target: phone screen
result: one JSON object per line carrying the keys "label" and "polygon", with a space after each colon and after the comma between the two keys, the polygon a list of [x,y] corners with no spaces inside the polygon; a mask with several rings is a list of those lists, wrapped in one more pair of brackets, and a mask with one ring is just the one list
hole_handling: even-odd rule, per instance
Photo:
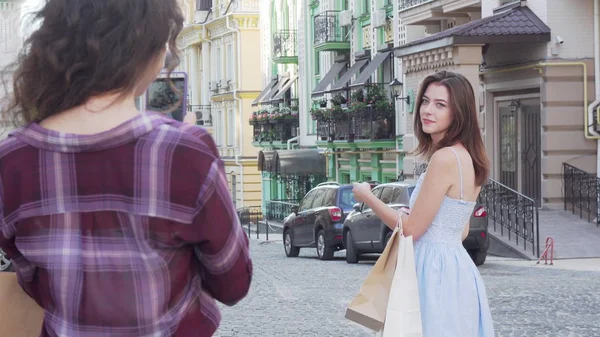
{"label": "phone screen", "polygon": [[165,111],[173,107],[177,103],[177,109],[171,112],[169,115],[176,120],[183,121],[184,115],[184,100],[181,100],[181,95],[185,93],[185,78],[172,77],[170,80],[172,81],[174,86],[182,93],[180,94],[176,93],[171,89],[168,78],[158,78],[149,86],[147,93],[147,100],[146,109],[154,111]]}

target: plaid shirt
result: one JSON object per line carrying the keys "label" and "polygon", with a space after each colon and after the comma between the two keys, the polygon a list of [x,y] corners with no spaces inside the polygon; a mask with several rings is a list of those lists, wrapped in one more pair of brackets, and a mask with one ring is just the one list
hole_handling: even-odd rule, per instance
{"label": "plaid shirt", "polygon": [[154,113],[145,113],[109,131],[89,136],[65,134],[45,129],[36,124],[16,131],[0,145],[0,246],[13,261],[22,287],[46,312],[41,336],[79,337],[118,336],[126,337],[211,336],[219,325],[220,315],[214,299],[232,306],[247,294],[251,280],[252,266],[248,250],[248,240],[242,230],[229,194],[223,165],[211,136],[204,129],[174,121]]}

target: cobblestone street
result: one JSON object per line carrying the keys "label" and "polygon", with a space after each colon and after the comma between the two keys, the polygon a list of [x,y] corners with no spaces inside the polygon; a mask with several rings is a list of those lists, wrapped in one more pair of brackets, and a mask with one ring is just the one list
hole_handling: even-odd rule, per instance
{"label": "cobblestone street", "polygon": [[[356,293],[374,261],[375,257],[358,265],[347,265],[344,259],[344,251],[336,253],[336,260],[327,262],[318,261],[313,249],[303,249],[299,258],[285,258],[281,242],[262,243],[253,239],[250,244],[255,268],[253,285],[249,296],[235,307],[222,307],[223,317],[222,325],[216,336],[224,337],[229,336],[333,336],[370,337],[376,334],[349,321],[344,318],[345,307]],[[503,264],[492,259],[479,269],[486,282],[498,337],[513,336],[542,337],[589,337],[600,336],[599,312],[600,308],[600,272],[576,271],[556,269],[552,266],[533,266],[533,262],[519,266]]]}

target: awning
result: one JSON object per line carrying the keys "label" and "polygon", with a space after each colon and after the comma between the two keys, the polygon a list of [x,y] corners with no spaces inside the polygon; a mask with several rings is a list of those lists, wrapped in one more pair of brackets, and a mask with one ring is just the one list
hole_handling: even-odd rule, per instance
{"label": "awning", "polygon": [[326,175],[325,160],[325,156],[320,153],[318,149],[302,149],[300,150],[277,150],[275,159],[276,167],[276,173],[284,176],[289,175]]}
{"label": "awning", "polygon": [[331,87],[330,91],[338,91],[342,90],[355,74],[358,73],[363,66],[369,61],[368,59],[364,59],[362,60],[356,61],[352,67]]}
{"label": "awning", "polygon": [[385,51],[387,52],[378,53],[374,58],[367,66],[359,75],[356,80],[352,83],[351,87],[357,87],[364,86],[371,77],[379,67],[392,52],[393,51]]}
{"label": "awning", "polygon": [[268,94],[277,83],[278,81],[278,79],[273,79],[263,90],[253,102],[252,105],[253,106],[259,105],[258,104],[264,96]]}
{"label": "awning", "polygon": [[289,77],[282,77],[276,84],[269,93],[262,98],[260,102],[260,103],[264,104],[268,104],[270,101],[280,90],[289,80]]}
{"label": "awning", "polygon": [[276,96],[275,96],[269,101],[272,102],[282,101],[285,94],[290,88],[298,78],[298,75],[296,75],[291,78],[283,85],[279,91]]}
{"label": "awning", "polygon": [[272,172],[275,170],[274,160],[276,155],[276,151],[272,150],[262,150],[258,152],[258,161],[257,165],[259,171],[263,171]]}
{"label": "awning", "polygon": [[329,86],[347,65],[347,62],[335,62],[325,76],[321,80],[317,85],[313,91],[311,95],[314,96],[320,96],[325,94],[327,89]]}

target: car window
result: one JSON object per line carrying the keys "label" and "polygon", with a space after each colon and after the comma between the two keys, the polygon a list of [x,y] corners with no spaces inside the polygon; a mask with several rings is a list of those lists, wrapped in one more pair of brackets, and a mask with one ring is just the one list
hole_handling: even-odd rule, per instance
{"label": "car window", "polygon": [[317,190],[312,190],[305,196],[299,206],[299,211],[305,211],[311,208],[313,201],[316,195]]}
{"label": "car window", "polygon": [[323,205],[326,207],[335,206],[335,197],[337,193],[337,189],[332,188],[328,189],[328,190],[324,199],[324,201]]}
{"label": "car window", "polygon": [[[373,189],[372,192],[375,196],[376,197],[379,199],[383,189],[382,187],[377,188],[377,187]],[[362,209],[364,210],[368,210],[371,208],[367,206],[367,205],[363,203],[362,205]]]}
{"label": "car window", "polygon": [[409,188],[403,187],[396,187],[394,193],[394,198],[393,196],[394,203],[399,204],[403,204],[407,205],[409,203],[410,195],[412,191],[413,187]]}
{"label": "car window", "polygon": [[388,204],[392,202],[393,198],[393,188],[391,187],[385,187],[381,193],[379,197],[379,198],[383,203]]}
{"label": "car window", "polygon": [[316,208],[321,207],[325,205],[325,198],[329,189],[323,188],[316,190],[317,193],[312,204],[311,208]]}
{"label": "car window", "polygon": [[351,188],[343,188],[345,189],[340,189],[339,206],[343,209],[352,209],[353,206],[356,202],[354,195]]}

